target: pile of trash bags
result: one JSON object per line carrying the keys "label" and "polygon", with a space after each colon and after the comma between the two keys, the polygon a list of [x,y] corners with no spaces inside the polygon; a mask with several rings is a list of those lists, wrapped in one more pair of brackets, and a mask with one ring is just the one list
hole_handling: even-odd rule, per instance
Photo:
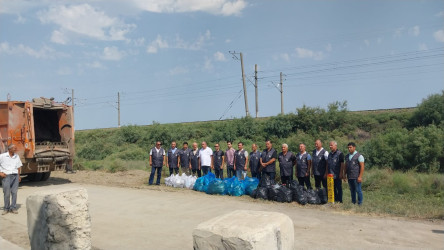
{"label": "pile of trash bags", "polygon": [[165,178],[165,182],[166,186],[171,186],[177,188],[182,188],[193,189],[194,186],[197,178],[193,176],[189,175],[188,177],[184,172],[182,175],[177,174],[175,175],[173,174],[169,177]]}
{"label": "pile of trash bags", "polygon": [[210,172],[206,175],[197,179],[194,185],[194,190],[207,193],[213,195],[222,195],[241,196],[246,194],[249,195],[256,189],[260,181],[256,178],[245,177],[245,180],[239,180],[235,177],[227,178],[223,180],[216,178],[214,174]]}
{"label": "pile of trash bags", "polygon": [[292,181],[288,187],[284,185],[275,184],[274,180],[270,180],[268,176],[264,176],[261,180],[259,186],[254,190],[250,194],[251,197],[257,199],[261,199],[280,202],[290,202],[295,201],[301,205],[310,204],[324,204],[328,202],[327,190],[323,188],[316,190],[311,189],[307,190],[302,186],[295,180]]}

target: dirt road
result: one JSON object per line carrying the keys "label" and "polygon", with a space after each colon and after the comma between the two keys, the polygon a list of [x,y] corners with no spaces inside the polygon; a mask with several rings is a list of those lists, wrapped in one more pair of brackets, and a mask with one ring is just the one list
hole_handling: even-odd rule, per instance
{"label": "dirt road", "polygon": [[29,250],[26,222],[26,197],[38,190],[50,189],[56,185],[80,186],[88,189],[92,227],[92,242],[95,249],[192,249],[192,230],[200,223],[218,215],[237,209],[272,211],[285,213],[294,221],[296,247],[306,249],[323,249],[327,248],[342,249],[370,248],[397,249],[415,248],[444,249],[444,221],[435,222],[375,217],[334,212],[329,207],[315,208],[311,206],[302,207],[294,203],[286,204],[254,200],[247,197],[212,196],[190,190],[175,189],[162,186],[149,187],[135,183],[129,185],[120,183],[131,183],[130,179],[144,181],[146,175],[141,176],[144,171],[135,172],[117,175],[119,180],[104,183],[96,178],[96,183],[107,185],[92,185],[85,175],[92,181],[102,173],[80,173],[68,176],[58,173],[49,182],[31,183],[22,183],[19,192],[18,202],[20,206],[18,215],[10,214],[0,217],[0,237]]}

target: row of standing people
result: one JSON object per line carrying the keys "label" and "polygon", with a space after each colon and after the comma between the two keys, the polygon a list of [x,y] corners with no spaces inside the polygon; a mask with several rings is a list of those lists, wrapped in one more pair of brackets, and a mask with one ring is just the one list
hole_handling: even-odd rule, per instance
{"label": "row of standing people", "polygon": [[316,188],[327,187],[327,175],[332,173],[334,180],[334,193],[336,202],[342,202],[342,182],[347,180],[351,191],[352,203],[356,203],[356,193],[358,197],[358,205],[362,204],[363,198],[361,186],[364,169],[364,157],[356,151],[356,145],[352,141],[348,145],[349,154],[345,156],[338,148],[337,142],[333,141],[329,142],[330,153],[322,147],[322,140],[316,140],[314,149],[311,155],[306,151],[306,145],[301,143],[297,154],[289,151],[287,144],[282,144],[282,150],[279,154],[272,146],[271,141],[265,141],[266,148],[262,152],[258,151],[257,143],[252,145],[252,150],[250,154],[245,150],[242,142],[238,142],[238,150],[234,149],[231,141],[227,142],[227,151],[222,151],[218,142],[214,146],[214,151],[203,141],[199,150],[197,142],[192,143],[192,148],[188,148],[188,143],[184,141],[182,149],[177,148],[176,142],[171,142],[171,147],[166,151],[162,148],[161,142],[156,142],[156,146],[150,150],[149,164],[152,168],[148,184],[153,185],[156,170],[157,174],[156,186],[160,184],[161,170],[165,163],[169,170],[170,174],[179,173],[179,168],[184,173],[200,176],[205,175],[213,170],[217,178],[224,179],[224,167],[229,178],[235,176],[240,179],[246,175],[249,168],[252,177],[260,178],[267,175],[271,180],[275,180],[276,174],[276,161],[279,162],[281,180],[283,185],[289,185],[295,175],[300,185],[304,186],[308,189],[312,189],[310,177],[314,177]]}

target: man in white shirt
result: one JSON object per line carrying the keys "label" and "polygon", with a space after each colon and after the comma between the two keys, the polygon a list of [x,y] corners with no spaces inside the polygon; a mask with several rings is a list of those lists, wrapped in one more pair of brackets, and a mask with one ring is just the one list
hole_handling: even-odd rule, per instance
{"label": "man in white shirt", "polygon": [[[16,205],[19,182],[21,181],[20,175],[22,163],[19,156],[15,154],[17,147],[12,143],[8,148],[8,152],[0,154],[0,177],[2,177],[2,184],[4,195],[4,210],[1,215],[4,215],[10,212],[16,214],[18,213]],[[11,200],[11,195],[12,197],[12,203]]]}
{"label": "man in white shirt", "polygon": [[153,185],[153,183],[156,170],[157,172],[157,176],[156,185],[160,185],[161,174],[163,165],[164,165],[165,159],[165,152],[163,148],[161,147],[162,143],[158,140],[155,145],[150,151],[149,162],[150,167],[151,165],[151,171],[149,179],[149,185]]}
{"label": "man in white shirt", "polygon": [[211,148],[207,147],[207,144],[204,140],[201,145],[202,145],[202,147],[199,151],[199,159],[200,157],[199,165],[199,169],[201,169],[204,175],[209,174],[207,173],[212,171],[211,170],[210,168],[213,168],[212,163],[212,158],[213,152]]}

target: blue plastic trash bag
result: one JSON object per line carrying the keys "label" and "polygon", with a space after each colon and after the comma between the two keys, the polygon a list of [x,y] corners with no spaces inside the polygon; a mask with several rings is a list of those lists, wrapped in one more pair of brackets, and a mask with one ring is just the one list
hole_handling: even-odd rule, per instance
{"label": "blue plastic trash bag", "polygon": [[209,183],[208,188],[206,192],[208,194],[215,194],[224,195],[225,193],[225,184],[222,180],[218,179],[215,179]]}
{"label": "blue plastic trash bag", "polygon": [[206,187],[209,183],[215,179],[215,175],[211,172],[210,171],[207,175],[203,176],[204,180],[204,184]]}
{"label": "blue plastic trash bag", "polygon": [[204,185],[204,177],[201,177],[197,179],[195,183],[193,188],[195,191],[199,191],[202,192]]}
{"label": "blue plastic trash bag", "polygon": [[232,196],[241,196],[245,194],[245,190],[241,182],[236,178],[235,178],[228,191],[228,194]]}
{"label": "blue plastic trash bag", "polygon": [[245,192],[246,195],[250,195],[252,192],[252,191],[256,189],[259,183],[259,179],[255,178],[246,177],[243,181],[242,184],[244,188]]}
{"label": "blue plastic trash bag", "polygon": [[232,184],[236,178],[237,177],[230,177],[232,178],[227,178],[223,180],[223,181],[225,185],[225,190],[224,195],[227,195],[228,194],[228,190],[230,189]]}

